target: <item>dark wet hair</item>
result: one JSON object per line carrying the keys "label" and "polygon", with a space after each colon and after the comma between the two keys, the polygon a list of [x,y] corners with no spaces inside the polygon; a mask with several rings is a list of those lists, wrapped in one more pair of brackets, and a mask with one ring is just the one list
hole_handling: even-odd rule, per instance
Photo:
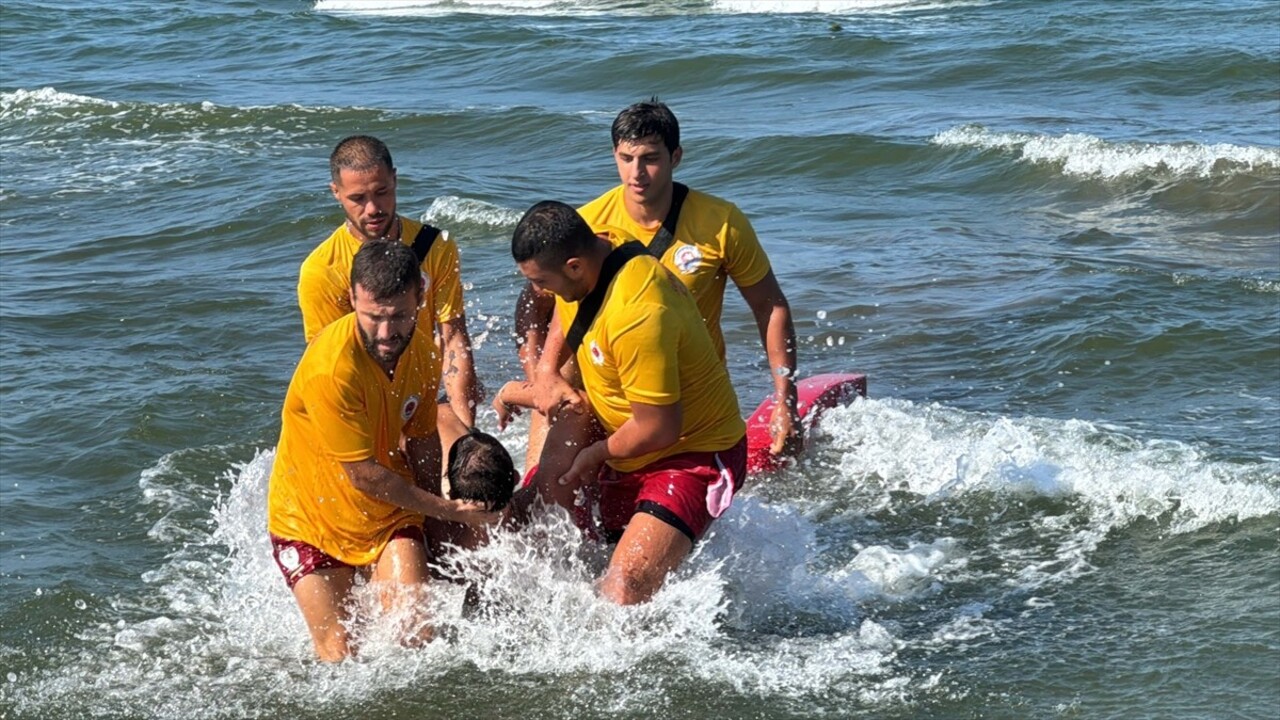
{"label": "dark wet hair", "polygon": [[338,143],[330,157],[331,178],[335,184],[339,182],[341,170],[366,171],[382,167],[394,172],[394,166],[389,149],[383,142],[371,136],[363,135],[354,135],[345,138]]}
{"label": "dark wet hair", "polygon": [[533,260],[546,267],[558,267],[570,258],[581,256],[593,246],[598,240],[585,220],[571,207],[559,201],[542,201],[529,208],[518,222],[512,236],[512,254],[515,262],[520,263]]}
{"label": "dark wet hair", "polygon": [[492,511],[500,510],[509,503],[519,478],[510,454],[497,438],[474,428],[454,442],[449,451],[447,466],[451,499],[482,502]]}
{"label": "dark wet hair", "polygon": [[654,136],[660,137],[667,150],[672,153],[680,146],[680,134],[678,120],[669,107],[654,96],[649,101],[636,103],[624,109],[616,116],[611,129],[612,144],[615,148],[623,141],[637,141]]}
{"label": "dark wet hair", "polygon": [[352,291],[358,285],[379,301],[398,297],[408,291],[421,292],[421,273],[417,257],[412,249],[398,240],[374,240],[364,242],[354,257],[350,277]]}

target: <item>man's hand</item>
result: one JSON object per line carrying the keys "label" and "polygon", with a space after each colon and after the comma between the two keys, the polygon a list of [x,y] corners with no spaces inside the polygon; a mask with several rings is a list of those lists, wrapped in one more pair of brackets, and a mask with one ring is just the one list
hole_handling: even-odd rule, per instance
{"label": "man's hand", "polygon": [[769,424],[769,429],[771,438],[770,453],[776,456],[796,457],[802,449],[804,442],[802,423],[797,413],[793,402],[775,402]]}
{"label": "man's hand", "polygon": [[472,525],[492,525],[498,523],[503,518],[503,513],[499,511],[490,511],[485,503],[474,501],[445,500],[452,506],[438,516],[444,520]]}
{"label": "man's hand", "polygon": [[499,430],[504,430],[512,418],[518,416],[522,409],[520,405],[509,399],[509,391],[512,387],[522,385],[517,381],[510,381],[502,386],[495,395],[492,404],[497,416]]}
{"label": "man's hand", "polygon": [[560,485],[565,486],[580,487],[597,481],[601,467],[608,458],[607,441],[603,440],[592,444],[577,454],[570,468],[556,481]]}
{"label": "man's hand", "polygon": [[567,408],[578,414],[583,413],[587,405],[582,395],[557,372],[543,373],[539,372],[536,376],[533,389],[534,407],[549,418],[554,418],[558,413]]}

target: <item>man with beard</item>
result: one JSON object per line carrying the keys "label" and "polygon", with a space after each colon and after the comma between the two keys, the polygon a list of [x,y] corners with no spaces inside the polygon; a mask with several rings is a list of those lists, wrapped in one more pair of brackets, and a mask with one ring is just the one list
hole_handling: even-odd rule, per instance
{"label": "man with beard", "polygon": [[310,342],[295,371],[283,407],[281,432],[269,485],[268,522],[274,557],[295,597],[321,660],[338,661],[352,654],[354,646],[348,635],[349,598],[357,572],[378,588],[384,610],[395,614],[405,644],[419,644],[432,638],[432,627],[422,614],[429,575],[423,532],[424,516],[470,524],[492,523],[499,517],[482,503],[448,500],[438,495],[441,450],[436,431],[437,408],[430,395],[440,381],[440,359],[429,333],[415,333],[424,288],[416,255],[406,244],[374,240],[362,244],[351,264],[348,301],[355,310],[324,327]]}
{"label": "man with beard", "polygon": [[353,256],[366,242],[382,239],[398,241],[415,249],[426,289],[420,313],[424,329],[437,327],[444,357],[445,398],[441,399],[438,416],[442,442],[446,448],[474,423],[474,413],[480,399],[466,323],[457,246],[446,232],[397,214],[397,175],[388,147],[378,139],[361,135],[344,138],[335,148],[330,157],[331,191],[344,211],[345,222],[311,252],[301,267],[298,290],[306,340],[310,342],[325,326],[352,311],[348,280]]}

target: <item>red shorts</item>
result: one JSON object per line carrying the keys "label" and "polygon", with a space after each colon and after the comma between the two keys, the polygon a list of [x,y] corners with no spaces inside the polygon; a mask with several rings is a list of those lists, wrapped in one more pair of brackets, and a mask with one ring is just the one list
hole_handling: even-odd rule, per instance
{"label": "red shorts", "polygon": [[[270,534],[273,550],[273,556],[290,590],[305,576],[322,569],[354,567],[331,556],[314,546],[299,540],[291,540]],[[390,539],[411,538],[421,543],[426,540],[421,526],[407,526],[394,531]]]}
{"label": "red shorts", "polygon": [[731,448],[716,452],[688,452],[664,458],[636,471],[607,473],[600,481],[600,510],[606,539],[612,542],[618,539],[634,514],[641,512],[654,516],[679,530],[694,542],[703,534],[714,518],[718,517],[730,506],[733,495],[741,486],[746,474],[747,446],[745,437]]}

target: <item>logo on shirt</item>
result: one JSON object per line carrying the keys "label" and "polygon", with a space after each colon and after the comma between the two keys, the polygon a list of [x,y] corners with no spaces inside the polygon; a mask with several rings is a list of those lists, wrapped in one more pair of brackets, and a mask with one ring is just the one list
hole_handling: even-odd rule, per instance
{"label": "logo on shirt", "polygon": [[282,549],[278,554],[278,561],[285,570],[291,571],[297,569],[300,565],[300,559],[299,554],[296,548],[291,545]]}
{"label": "logo on shirt", "polygon": [[431,289],[431,280],[428,274],[423,270],[420,274],[422,282],[422,299],[419,307],[425,307],[428,301],[429,295],[428,291]]}
{"label": "logo on shirt", "polygon": [[415,394],[406,399],[402,407],[401,414],[403,420],[407,421],[414,415],[420,404],[420,396]]}
{"label": "logo on shirt", "polygon": [[594,364],[598,366],[602,366],[605,360],[603,352],[595,341],[592,341],[589,346],[589,353]]}
{"label": "logo on shirt", "polygon": [[703,257],[700,251],[695,246],[689,245],[682,245],[676,251],[673,256],[673,261],[677,269],[684,274],[691,274],[696,271]]}

